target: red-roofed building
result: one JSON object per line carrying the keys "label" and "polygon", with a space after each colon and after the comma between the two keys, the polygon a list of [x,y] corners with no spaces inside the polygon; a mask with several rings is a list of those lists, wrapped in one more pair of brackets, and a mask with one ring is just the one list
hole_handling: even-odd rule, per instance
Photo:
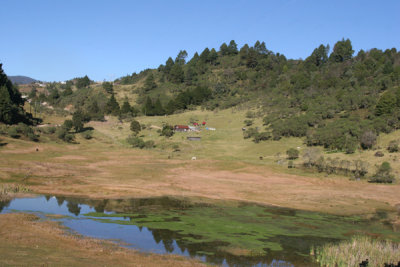
{"label": "red-roofed building", "polygon": [[179,132],[185,132],[189,131],[189,126],[185,125],[175,125],[174,127],[174,131]]}

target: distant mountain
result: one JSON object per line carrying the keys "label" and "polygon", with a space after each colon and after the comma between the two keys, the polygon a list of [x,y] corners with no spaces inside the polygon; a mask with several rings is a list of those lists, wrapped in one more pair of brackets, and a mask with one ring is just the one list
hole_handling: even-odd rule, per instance
{"label": "distant mountain", "polygon": [[8,76],[9,80],[11,80],[13,83],[18,84],[28,84],[33,83],[38,81],[34,79],[26,76]]}

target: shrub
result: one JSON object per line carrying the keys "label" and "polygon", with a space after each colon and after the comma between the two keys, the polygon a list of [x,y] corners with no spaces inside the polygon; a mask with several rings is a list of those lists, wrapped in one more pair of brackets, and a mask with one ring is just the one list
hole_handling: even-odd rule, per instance
{"label": "shrub", "polygon": [[144,143],[144,148],[149,149],[154,148],[155,146],[155,144],[153,140],[149,140]]}
{"label": "shrub", "polygon": [[379,168],[378,168],[376,173],[374,175],[370,180],[370,182],[379,183],[391,183],[394,181],[394,177],[391,172],[392,170],[390,163],[386,162],[383,162]]}
{"label": "shrub", "polygon": [[68,131],[70,131],[72,129],[73,125],[73,121],[71,120],[65,120],[63,124],[63,127]]}
{"label": "shrub", "polygon": [[354,173],[355,177],[358,178],[364,178],[365,176],[368,172],[368,166],[369,166],[368,162],[363,161],[359,160],[355,160],[354,163],[355,168]]}
{"label": "shrub", "polygon": [[253,124],[253,120],[245,120],[244,122],[246,126],[251,126]]}
{"label": "shrub", "polygon": [[299,151],[297,149],[291,148],[287,150],[286,153],[288,157],[286,157],[290,160],[293,160],[298,158],[299,156]]}
{"label": "shrub", "polygon": [[68,142],[70,143],[74,141],[75,137],[73,134],[69,134],[66,128],[62,126],[56,130],[56,134],[58,138],[66,142]]}
{"label": "shrub", "polygon": [[288,162],[288,168],[295,168],[294,162],[291,160],[289,161]]}
{"label": "shrub", "polygon": [[86,132],[82,132],[81,135],[82,137],[88,140],[92,139],[92,133],[93,135],[92,131],[84,131]]}
{"label": "shrub", "polygon": [[390,142],[387,149],[389,152],[390,153],[398,152],[399,150],[399,146],[397,141],[395,140],[394,140],[390,141]]}
{"label": "shrub", "polygon": [[125,140],[131,145],[131,146],[135,148],[139,148],[141,149],[145,147],[145,143],[142,138],[132,135],[130,136]]}
{"label": "shrub", "polygon": [[39,135],[37,135],[32,131],[33,132],[28,132],[26,136],[30,139],[29,140],[36,142],[39,141],[38,136]]}
{"label": "shrub", "polygon": [[246,139],[254,137],[258,134],[258,130],[255,128],[251,128],[247,129],[247,130],[243,132],[243,136],[245,140]]}
{"label": "shrub", "polygon": [[13,138],[19,138],[20,136],[16,128],[17,127],[10,127],[8,130],[8,135]]}
{"label": "shrub", "polygon": [[139,122],[135,120],[132,120],[130,125],[130,129],[136,136],[141,130],[141,126]]}
{"label": "shrub", "polygon": [[72,134],[67,133],[64,137],[64,141],[70,143],[71,143],[75,140],[75,136]]}
{"label": "shrub", "polygon": [[255,117],[255,113],[249,110],[249,111],[246,112],[246,118],[251,119]]}
{"label": "shrub", "polygon": [[49,134],[54,134],[56,131],[56,127],[52,126],[48,126],[50,127],[44,127],[43,129],[44,133]]}
{"label": "shrub", "polygon": [[160,135],[163,136],[170,137],[174,135],[173,127],[172,126],[167,124],[168,125],[164,125]]}
{"label": "shrub", "polygon": [[304,165],[307,167],[310,167],[315,165],[317,161],[321,156],[321,151],[317,148],[309,148],[305,149],[302,156],[304,161]]}
{"label": "shrub", "polygon": [[362,147],[362,148],[366,149],[370,149],[371,147],[375,145],[377,137],[375,133],[371,131],[367,131],[362,134],[360,142]]}
{"label": "shrub", "polygon": [[262,133],[258,133],[254,135],[254,139],[252,140],[256,143],[259,143],[261,141],[265,141],[271,139],[272,136],[270,132],[260,132]]}

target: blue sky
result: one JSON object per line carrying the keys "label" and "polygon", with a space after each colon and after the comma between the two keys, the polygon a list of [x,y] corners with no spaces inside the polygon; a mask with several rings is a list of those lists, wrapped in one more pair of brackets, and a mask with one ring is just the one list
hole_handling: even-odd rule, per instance
{"label": "blue sky", "polygon": [[206,47],[219,49],[220,45],[233,39],[237,42],[239,48],[246,43],[253,45],[257,40],[265,41],[268,49],[282,53],[288,58],[306,58],[319,44],[329,44],[332,48],[335,42],[348,37],[352,42],[354,50],[377,48],[383,49],[395,47],[400,50],[400,0],[383,1],[355,0],[324,1],[301,0],[252,1],[218,0],[185,0],[177,1],[171,0],[129,1],[115,0],[111,1],[91,0],[0,0],[0,21],[1,29],[0,50],[0,60],[7,75],[24,75],[44,81],[60,81],[87,75],[95,81],[113,80],[121,76],[149,68],[155,68],[164,63],[170,55],[173,59],[181,49],[185,49],[191,57],[196,51],[200,52]]}

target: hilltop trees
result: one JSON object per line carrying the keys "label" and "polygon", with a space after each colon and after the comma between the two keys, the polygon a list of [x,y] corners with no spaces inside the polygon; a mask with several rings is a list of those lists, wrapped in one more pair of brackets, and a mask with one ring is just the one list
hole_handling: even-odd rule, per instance
{"label": "hilltop trees", "polygon": [[81,89],[87,87],[91,84],[91,81],[87,75],[83,76],[85,77],[77,78],[75,78],[75,86],[79,89]]}
{"label": "hilltop trees", "polygon": [[334,47],[333,50],[332,54],[329,56],[329,60],[333,62],[343,62],[343,61],[351,59],[354,52],[353,48],[352,50],[352,45],[350,40],[348,39],[344,40],[343,38],[342,40],[337,42]]}
{"label": "hilltop trees", "polygon": [[102,85],[103,88],[107,93],[112,94],[113,92],[113,83],[111,82],[103,82]]}
{"label": "hilltop trees", "polygon": [[306,63],[312,64],[318,67],[322,66],[324,64],[328,61],[329,45],[324,46],[324,45],[321,44],[318,48],[314,49],[314,50],[310,56],[306,59]]}

